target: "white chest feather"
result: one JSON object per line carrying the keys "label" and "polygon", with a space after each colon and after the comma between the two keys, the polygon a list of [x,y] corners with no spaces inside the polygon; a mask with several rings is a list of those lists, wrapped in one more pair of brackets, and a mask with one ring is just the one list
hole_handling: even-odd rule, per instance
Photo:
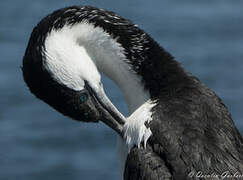
{"label": "white chest feather", "polygon": [[152,119],[152,108],[156,105],[152,101],[148,100],[129,116],[125,125],[123,130],[124,132],[124,139],[119,138],[118,136],[117,147],[117,152],[120,164],[120,174],[123,178],[123,174],[126,160],[127,156],[131,149],[134,145],[138,147],[139,149],[142,144],[146,149],[146,145],[147,141],[152,134],[151,130],[145,126],[146,121],[148,124]]}
{"label": "white chest feather", "polygon": [[151,130],[145,126],[145,123],[149,123],[152,119],[152,114],[151,110],[154,105],[151,101],[148,101],[141,106],[133,113],[127,118],[127,121],[125,125],[124,126],[124,137],[128,150],[129,153],[130,151],[130,149],[135,145],[136,145],[140,148],[141,143],[143,142],[143,144],[146,149],[146,144],[148,139],[152,134]]}

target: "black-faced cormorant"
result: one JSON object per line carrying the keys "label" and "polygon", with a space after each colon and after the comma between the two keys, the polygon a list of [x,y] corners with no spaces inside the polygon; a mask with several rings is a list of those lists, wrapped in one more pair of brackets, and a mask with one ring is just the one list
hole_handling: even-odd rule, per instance
{"label": "black-faced cormorant", "polygon": [[[76,120],[88,122],[95,122],[102,121],[116,131],[121,137],[119,147],[123,177],[127,180],[192,179],[223,178],[223,175],[231,179],[243,177],[243,139],[233,123],[229,111],[217,96],[194,76],[184,70],[182,66],[165,50],[146,33],[131,22],[112,12],[88,6],[74,6],[55,11],[43,19],[33,30],[23,60],[23,73],[24,79],[31,92],[61,113]],[[130,115],[127,119],[118,111],[107,97],[102,86],[100,72],[102,72],[114,81],[121,88],[129,109]]]}

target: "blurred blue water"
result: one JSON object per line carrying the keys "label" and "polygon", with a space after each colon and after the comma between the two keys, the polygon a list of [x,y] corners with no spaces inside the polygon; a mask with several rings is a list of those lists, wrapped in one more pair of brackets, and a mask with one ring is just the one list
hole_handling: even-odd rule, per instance
{"label": "blurred blue water", "polygon": [[[0,179],[7,180],[17,179],[22,180],[34,179],[39,180],[90,179],[103,179],[110,180],[119,179],[115,151],[115,143],[116,137],[115,133],[102,124],[85,124],[72,121],[56,112],[29,93],[23,81],[20,67],[29,36],[34,25],[43,17],[52,11],[58,8],[76,4],[91,5],[115,11],[121,15],[132,20],[147,32],[170,52],[191,72],[220,96],[228,107],[238,128],[243,130],[243,124],[242,120],[243,114],[243,22],[243,1],[239,0],[230,1],[226,0],[208,0],[200,1],[187,0],[183,1],[177,0],[173,1],[167,0],[162,1],[156,0],[152,2],[144,0],[134,1],[125,0],[121,1],[99,0],[88,1],[43,0],[39,1],[27,0],[16,1],[12,0],[1,0],[0,5],[0,49],[1,53],[0,68]],[[119,90],[110,80],[104,78],[104,85],[109,96],[120,111],[127,115],[127,110]]]}

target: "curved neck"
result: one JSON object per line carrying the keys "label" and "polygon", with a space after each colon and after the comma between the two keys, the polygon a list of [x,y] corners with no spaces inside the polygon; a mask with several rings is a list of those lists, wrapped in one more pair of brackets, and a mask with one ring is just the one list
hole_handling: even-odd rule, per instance
{"label": "curved neck", "polygon": [[131,114],[139,107],[147,101],[150,97],[149,92],[144,89],[144,85],[142,84],[142,80],[136,72],[134,72],[130,64],[127,63],[128,61],[125,56],[124,49],[120,44],[101,28],[99,27],[94,27],[90,24],[81,24],[78,26],[85,26],[84,28],[80,27],[80,31],[82,29],[87,32],[80,32],[78,40],[79,45],[84,47],[89,55],[96,65],[99,71],[103,73],[117,84],[121,90],[124,96],[126,102],[128,106],[129,112]]}
{"label": "curved neck", "polygon": [[[136,72],[134,72],[131,66],[128,62],[125,55],[123,47],[114,39],[100,27],[94,27],[94,25],[86,22],[82,22],[71,26],[70,25],[66,25],[61,29],[53,31],[49,33],[48,38],[49,44],[59,44],[64,45],[69,48],[69,51],[63,51],[64,54],[58,56],[67,57],[76,57],[76,61],[74,58],[65,58],[64,62],[68,61],[68,65],[73,64],[75,67],[77,63],[77,58],[82,62],[82,66],[87,66],[87,70],[89,65],[91,64],[95,65],[96,68],[86,72],[90,76],[97,70],[103,73],[107,76],[117,84],[121,90],[123,94],[129,110],[130,114],[147,101],[150,97],[149,92],[145,90],[141,80],[142,80]],[[58,41],[55,43],[50,43],[50,41]],[[80,51],[76,49],[80,49]]]}

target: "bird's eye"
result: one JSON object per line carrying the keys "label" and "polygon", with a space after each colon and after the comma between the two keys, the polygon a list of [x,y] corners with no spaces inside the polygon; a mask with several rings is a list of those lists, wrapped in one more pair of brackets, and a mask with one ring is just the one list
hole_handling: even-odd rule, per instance
{"label": "bird's eye", "polygon": [[86,102],[88,99],[88,94],[85,92],[84,92],[80,94],[80,99],[82,103]]}

